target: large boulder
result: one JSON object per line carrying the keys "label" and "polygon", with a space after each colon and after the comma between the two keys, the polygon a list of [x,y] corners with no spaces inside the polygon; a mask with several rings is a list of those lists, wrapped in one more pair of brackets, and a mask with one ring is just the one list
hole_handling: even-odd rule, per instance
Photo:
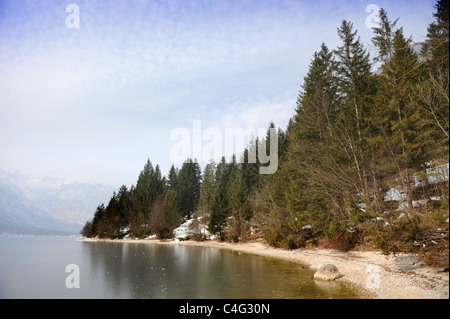
{"label": "large boulder", "polygon": [[332,264],[328,264],[318,268],[318,269],[315,273],[313,278],[316,280],[319,280],[332,281],[341,277],[342,276],[336,266]]}

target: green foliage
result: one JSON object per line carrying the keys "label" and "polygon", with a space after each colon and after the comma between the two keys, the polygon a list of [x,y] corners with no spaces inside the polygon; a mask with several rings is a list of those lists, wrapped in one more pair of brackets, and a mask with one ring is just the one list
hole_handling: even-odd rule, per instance
{"label": "green foliage", "polygon": [[283,244],[284,239],[285,241],[285,234],[280,229],[276,228],[276,229],[266,231],[264,237],[265,241],[270,245],[276,247],[281,247]]}
{"label": "green foliage", "polygon": [[329,219],[325,224],[323,231],[325,235],[328,239],[331,246],[332,247],[339,250],[346,251],[353,249],[357,244],[359,244],[361,239],[359,229],[353,227],[349,224],[344,221]]}
{"label": "green foliage", "polygon": [[306,241],[308,237],[305,233],[299,233],[293,232],[287,229],[277,228],[272,230],[266,231],[264,238],[269,245],[282,248],[291,250],[301,248],[306,246]]}
{"label": "green foliage", "polygon": [[200,196],[201,182],[201,168],[197,162],[191,159],[187,159],[183,164],[178,175],[176,183],[176,189],[177,197],[179,201],[179,209],[184,219],[190,219],[192,215],[197,207]]}
{"label": "green foliage", "polygon": [[153,201],[157,196],[163,193],[163,182],[160,170],[157,164],[155,169],[149,159],[148,159],[145,165],[138,178],[135,190],[135,195],[137,209],[146,217],[149,217],[150,213],[150,208]]}
{"label": "green foliage", "polygon": [[[428,163],[438,160],[448,161],[444,151],[448,151],[448,80],[442,75],[427,78],[424,72],[424,64],[413,50],[411,40],[404,37],[402,28],[397,28],[398,19],[390,21],[385,10],[380,10],[381,26],[374,30],[373,44],[380,50],[376,60],[380,68],[377,75],[371,73],[369,57],[350,21],[344,20],[337,32],[342,44],[331,52],[324,43],[314,55],[297,100],[297,108],[284,160],[275,176],[263,179],[263,185],[258,192],[266,198],[257,197],[256,202],[260,211],[257,215],[268,243],[280,247],[292,247],[295,238],[308,238],[322,239],[332,247],[343,250],[348,250],[362,243],[364,239],[372,240],[377,248],[403,250],[410,246],[399,244],[413,241],[431,227],[444,226],[448,213],[435,207],[430,207],[431,211],[426,213],[433,221],[432,226],[412,220],[404,223],[395,223],[385,226],[389,216],[396,215],[395,207],[384,201],[384,194],[393,184],[406,190],[408,215],[414,211],[413,200],[419,199],[413,183],[414,176],[419,176]],[[440,195],[448,201],[448,190],[437,188],[427,196]],[[312,229],[308,236],[300,235],[306,225]],[[445,11],[445,5],[439,0],[438,5],[440,11]],[[442,20],[438,20],[441,32],[445,32]]]}
{"label": "green foliage", "polygon": [[181,222],[182,218],[180,213],[171,205],[169,200],[160,196],[153,202],[152,207],[152,214],[150,220],[150,228],[155,235],[160,239],[168,239],[173,238],[173,231]]}
{"label": "green foliage", "polygon": [[[435,20],[430,24],[421,57],[414,51],[412,42],[397,25],[399,19],[391,21],[383,8],[380,12],[381,25],[373,30],[372,43],[377,51],[375,66],[371,64],[368,52],[350,21],[344,20],[336,31],[341,44],[332,51],[323,43],[313,57],[297,98],[296,111],[286,130],[277,129],[279,165],[276,175],[259,175],[260,162],[253,163],[253,155],[258,154],[258,138],[251,140],[238,164],[234,155],[227,164],[224,157],[218,164],[210,162],[201,173],[200,166],[189,158],[179,170],[172,166],[166,179],[148,159],[135,186],[128,190],[124,185],[108,204],[97,207],[92,222],[86,224],[82,231],[85,236],[120,237],[128,226],[131,236],[144,237],[154,232],[161,238],[169,238],[174,227],[184,219],[191,218],[194,212],[213,234],[235,241],[243,239],[250,223],[256,225],[270,245],[291,249],[322,243],[346,251],[366,241],[386,253],[404,251],[423,251],[428,260],[446,259],[442,249],[448,242],[442,234],[448,233],[448,181],[417,188],[414,178],[427,177],[426,169],[435,164],[448,163],[449,137],[448,2],[439,0],[436,5]],[[394,184],[405,191],[406,203],[400,203],[404,210],[400,216],[399,203],[385,202],[385,194]],[[427,206],[416,208],[412,201],[431,198],[438,195],[443,200],[431,201]],[[267,152],[271,137],[268,133],[261,141]],[[275,123],[270,123],[269,128],[275,128]]]}
{"label": "green foliage", "polygon": [[447,0],[438,0],[435,6],[436,10],[434,14],[435,20],[429,26],[427,30],[427,38],[421,52],[430,59],[428,65],[429,68],[432,73],[448,72],[449,66],[449,5]]}
{"label": "green foliage", "polygon": [[81,235],[85,237],[90,238],[92,233],[92,222],[88,221],[85,224],[85,225],[81,231],[80,232]]}
{"label": "green foliage", "polygon": [[432,204],[432,212],[431,216],[434,222],[440,227],[448,227],[448,223],[447,221],[449,217],[449,209],[448,202],[446,201],[433,201]]}
{"label": "green foliage", "polygon": [[387,226],[383,226],[383,229],[374,236],[374,243],[375,247],[381,249],[385,254],[393,253],[397,253],[401,251],[405,251],[410,252],[414,251],[416,247],[414,244],[420,241],[423,234],[423,229],[421,225],[420,217],[416,216],[412,218],[404,218],[391,223]]}
{"label": "green foliage", "polygon": [[221,188],[217,188],[212,197],[211,204],[211,213],[208,227],[209,231],[215,234],[221,234],[224,227],[225,227],[227,218],[231,215],[231,210],[229,204],[228,198],[225,191]]}

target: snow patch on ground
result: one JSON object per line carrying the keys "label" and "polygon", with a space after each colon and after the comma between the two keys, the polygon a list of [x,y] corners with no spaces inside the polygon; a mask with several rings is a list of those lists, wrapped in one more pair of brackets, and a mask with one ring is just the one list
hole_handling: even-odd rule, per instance
{"label": "snow patch on ground", "polygon": [[[425,186],[427,183],[432,184],[448,181],[449,179],[449,163],[445,163],[447,164],[437,166],[430,168],[426,169],[425,177],[421,177],[416,174],[413,177],[414,184],[413,185],[414,187]],[[407,199],[406,196],[406,191],[400,186],[394,186],[387,191],[384,195],[384,201],[392,201],[403,202]],[[431,200],[440,200],[442,199],[434,196],[429,199],[425,199],[416,201],[413,201],[413,206],[418,207],[427,204]],[[401,203],[398,210],[402,210],[406,208],[406,203]]]}
{"label": "snow patch on ground", "polygon": [[195,228],[193,224],[195,220],[196,219],[191,219],[187,220],[174,230],[173,235],[174,233],[174,241],[178,242],[190,237],[196,234],[200,234],[204,235],[207,239],[214,239],[217,237],[213,235],[207,230],[207,226],[201,223],[201,218],[200,216],[197,220],[199,225]]}

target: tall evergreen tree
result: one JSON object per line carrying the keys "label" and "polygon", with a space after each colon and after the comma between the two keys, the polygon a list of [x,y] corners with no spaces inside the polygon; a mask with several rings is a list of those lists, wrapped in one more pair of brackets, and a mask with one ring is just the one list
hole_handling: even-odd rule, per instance
{"label": "tall evergreen tree", "polygon": [[379,14],[381,22],[379,27],[373,29],[374,35],[372,38],[372,42],[378,50],[378,54],[375,58],[375,61],[383,63],[383,65],[387,65],[385,64],[392,59],[394,52],[394,44],[393,42],[395,33],[394,29],[399,19],[398,17],[395,21],[390,21],[387,15],[387,11],[381,7]]}
{"label": "tall evergreen tree", "polygon": [[155,197],[155,192],[154,194],[153,188],[152,181],[154,181],[154,169],[150,159],[148,159],[143,169],[140,173],[136,184],[135,191],[136,202],[138,210],[141,213],[146,217],[149,217],[151,204]]}
{"label": "tall evergreen tree", "polygon": [[203,223],[207,225],[208,223],[209,217],[211,213],[211,201],[215,186],[215,175],[216,165],[213,159],[211,159],[208,164],[206,164],[203,174],[203,180],[201,189],[200,193],[199,202],[196,215],[202,218]]}
{"label": "tall evergreen tree", "polygon": [[438,0],[435,6],[435,14],[434,12],[435,21],[430,24],[427,31],[427,38],[422,48],[422,52],[428,59],[428,65],[432,73],[439,72],[448,72],[449,66],[449,3],[445,0]]}
{"label": "tall evergreen tree", "polygon": [[[333,149],[337,137],[334,129],[338,119],[337,86],[336,79],[333,73],[336,66],[332,53],[323,42],[320,51],[315,52],[297,100],[297,105],[293,128],[290,134],[290,142],[287,157],[281,168],[281,174],[276,182],[278,188],[285,189],[286,208],[300,220],[308,222],[311,211],[316,211],[318,215],[326,209],[328,201],[338,195],[337,190],[332,191],[327,183],[330,178],[342,170],[339,166],[335,169],[329,170],[330,164],[340,165],[339,153]],[[283,199],[283,194],[278,194],[273,198],[278,201]],[[340,191],[343,191],[339,184]],[[332,157],[333,161],[328,160]]]}
{"label": "tall evergreen tree", "polygon": [[336,71],[336,75],[338,82],[338,92],[340,99],[340,104],[341,114],[339,118],[341,122],[341,127],[345,137],[346,143],[346,148],[353,162],[353,166],[359,180],[359,192],[366,204],[370,203],[370,197],[368,181],[368,173],[365,164],[364,144],[363,131],[367,124],[364,119],[365,119],[369,102],[370,92],[372,88],[371,77],[371,66],[368,52],[364,48],[356,31],[353,30],[353,23],[343,20],[340,28],[338,28],[338,35],[342,42],[342,46],[339,46],[334,52],[337,58]]}
{"label": "tall evergreen tree", "polygon": [[157,164],[155,168],[154,172],[152,176],[151,183],[152,187],[152,191],[154,195],[154,198],[159,195],[164,193],[164,182],[163,178],[159,165]]}
{"label": "tall evergreen tree", "polygon": [[320,51],[314,53],[308,73],[304,79],[304,83],[297,99],[297,104],[296,113],[293,120],[292,126],[290,129],[295,138],[308,138],[316,140],[323,140],[329,125],[336,120],[334,113],[335,104],[333,104],[336,99],[336,79],[333,74],[333,69],[335,65],[333,54],[323,42]]}
{"label": "tall evergreen tree", "polygon": [[407,196],[408,207],[412,209],[412,171],[420,167],[424,159],[416,156],[424,153],[417,139],[418,135],[416,130],[417,114],[418,109],[411,107],[410,93],[414,85],[420,78],[420,69],[418,63],[418,57],[411,47],[411,40],[405,39],[402,28],[396,30],[392,40],[393,46],[393,51],[392,58],[384,62],[382,75],[377,78],[377,104],[373,111],[371,118],[373,124],[378,126],[379,130],[383,133],[385,145],[391,154],[386,159],[391,165],[397,169],[397,173],[402,177],[403,183]]}
{"label": "tall evergreen tree", "polygon": [[134,217],[135,213],[135,204],[132,197],[131,193],[125,185],[122,185],[119,190],[118,193],[118,206],[120,218],[120,226],[122,227],[126,227],[130,224]]}
{"label": "tall evergreen tree", "polygon": [[177,188],[177,184],[178,172],[176,168],[172,165],[169,171],[167,179],[167,188],[170,189],[175,189]]}
{"label": "tall evergreen tree", "polygon": [[426,40],[423,46],[422,55],[426,57],[425,66],[428,71],[423,82],[414,87],[413,94],[413,100],[416,104],[423,112],[421,124],[429,136],[428,142],[429,146],[428,153],[435,158],[445,157],[449,150],[449,42],[449,10],[447,1],[440,0],[436,2],[434,15],[435,19],[429,26]]}
{"label": "tall evergreen tree", "polygon": [[105,213],[106,209],[103,203],[102,205],[97,206],[92,222],[91,233],[90,231],[90,236],[95,236],[100,235],[101,231],[102,233],[101,226],[101,221],[103,220]]}
{"label": "tall evergreen tree", "polygon": [[240,175],[242,186],[244,190],[247,197],[251,195],[256,189],[258,185],[259,176],[258,167],[258,163],[249,163],[249,150],[245,148],[243,156],[241,167],[241,171]]}
{"label": "tall evergreen tree", "polygon": [[226,162],[225,157],[222,157],[221,162],[217,165],[215,177],[216,183],[213,194],[211,200],[211,213],[208,228],[213,233],[222,235],[222,231],[226,223],[226,219],[231,215],[231,209],[228,194],[229,178],[231,170]]}
{"label": "tall evergreen tree", "polygon": [[177,183],[177,196],[179,201],[180,209],[184,219],[191,219],[193,214],[197,207],[200,196],[201,182],[201,169],[198,163],[191,159],[187,159],[183,164],[178,176]]}

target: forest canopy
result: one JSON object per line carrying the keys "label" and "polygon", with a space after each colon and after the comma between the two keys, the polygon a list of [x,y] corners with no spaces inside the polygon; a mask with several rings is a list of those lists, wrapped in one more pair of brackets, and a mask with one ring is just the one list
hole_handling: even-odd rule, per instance
{"label": "forest canopy", "polygon": [[[426,40],[418,44],[405,34],[403,28],[382,8],[379,13],[381,22],[373,31],[372,44],[377,53],[372,58],[351,21],[343,20],[336,33],[341,45],[330,49],[324,42],[314,54],[298,94],[296,109],[287,128],[277,130],[279,165],[274,175],[259,175],[260,163],[248,163],[248,153],[259,144],[257,139],[250,143],[238,162],[235,156],[216,163],[212,160],[202,169],[195,159],[187,159],[179,169],[173,166],[165,177],[158,166],[147,160],[134,186],[121,186],[107,204],[98,206],[91,221],[87,222],[81,233],[86,237],[121,238],[128,236],[143,238],[154,235],[162,239],[172,238],[174,229],[184,221],[194,218],[223,240],[235,241],[262,238],[271,245],[290,249],[320,245],[345,250],[361,247],[380,249],[386,252],[420,252],[428,263],[448,264],[448,213],[449,197],[448,174],[449,132],[449,24],[448,2],[440,0],[435,5],[434,21],[428,26]],[[276,128],[271,122],[268,128]]]}

